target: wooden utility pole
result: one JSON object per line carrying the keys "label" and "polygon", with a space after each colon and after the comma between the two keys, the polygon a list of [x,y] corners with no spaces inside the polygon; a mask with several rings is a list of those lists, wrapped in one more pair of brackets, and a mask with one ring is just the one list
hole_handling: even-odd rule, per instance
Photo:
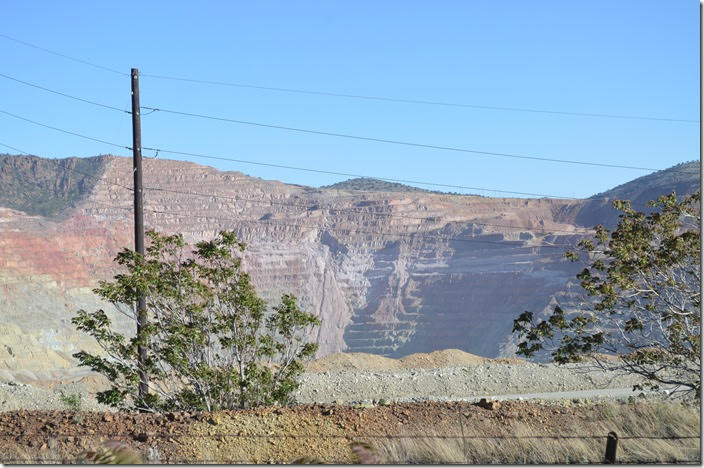
{"label": "wooden utility pole", "polygon": [[[137,68],[131,68],[131,77],[132,113],[133,145],[134,206],[135,251],[143,257],[145,252],[144,247],[144,227],[143,223],[142,174],[141,133],[139,90],[139,73]],[[143,402],[148,392],[148,383],[146,370],[147,348],[141,343],[138,347],[138,369],[140,381],[138,389],[140,398]],[[137,333],[138,339],[143,334],[143,330],[147,323],[146,302],[144,296],[139,296],[137,303]]]}

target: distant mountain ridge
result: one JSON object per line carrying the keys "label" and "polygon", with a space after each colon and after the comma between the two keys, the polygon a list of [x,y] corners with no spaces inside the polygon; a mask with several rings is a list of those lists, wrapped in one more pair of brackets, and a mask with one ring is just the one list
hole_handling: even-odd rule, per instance
{"label": "distant mountain ridge", "polygon": [[469,193],[464,193],[434,190],[430,190],[412,186],[401,183],[366,177],[359,177],[350,179],[330,185],[320,187],[320,189],[360,191],[375,192],[391,192],[395,193],[402,192],[435,194],[484,197],[484,195]]}
{"label": "distant mountain ridge", "polygon": [[690,195],[701,188],[700,167],[700,161],[690,161],[640,177],[609,190],[592,196],[588,199],[586,204],[577,216],[576,222],[581,225],[590,227],[600,223],[612,229],[618,222],[618,213],[612,207],[613,199],[630,200],[633,207],[637,210],[648,211],[648,202],[656,199],[660,196],[674,192],[679,196]]}
{"label": "distant mountain ridge", "polygon": [[6,154],[0,154],[0,206],[19,210],[31,215],[50,216],[56,215],[74,206],[83,198],[88,195],[102,174],[105,164],[104,158],[99,156],[86,158],[70,158],[54,160],[31,156],[17,156]]}
{"label": "distant mountain ridge", "polygon": [[350,179],[330,185],[319,187],[322,189],[349,190],[375,191],[384,192],[423,192],[430,193],[432,191],[399,183],[372,178],[360,177]]}
{"label": "distant mountain ridge", "polygon": [[633,200],[640,198],[643,194],[655,189],[663,193],[675,191],[679,194],[691,193],[697,189],[700,183],[700,161],[688,161],[635,179],[615,187],[607,191],[594,195],[590,198],[599,198],[604,197]]}

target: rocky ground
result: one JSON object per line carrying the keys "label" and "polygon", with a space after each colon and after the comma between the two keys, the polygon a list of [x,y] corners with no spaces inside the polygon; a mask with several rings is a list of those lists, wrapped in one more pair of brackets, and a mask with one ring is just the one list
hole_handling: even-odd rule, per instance
{"label": "rocky ground", "polygon": [[[444,350],[426,354],[415,354],[399,359],[392,359],[364,353],[334,354],[313,362],[301,379],[301,386],[295,395],[301,404],[324,403],[351,404],[368,404],[379,401],[400,402],[470,400],[485,396],[499,398],[503,395],[532,394],[536,393],[629,388],[636,382],[635,378],[603,372],[589,372],[585,365],[569,365],[537,364],[515,359],[487,359],[458,350]],[[105,387],[105,381],[100,377],[84,374],[64,380],[40,381],[30,383],[8,382],[0,383],[0,411],[27,409],[58,410],[68,408],[60,395],[81,395],[81,408],[90,411],[105,411],[110,409],[96,402],[95,391]]]}
{"label": "rocky ground", "polygon": [[[477,398],[481,396],[499,397],[503,395],[528,394],[600,389],[629,388],[635,383],[635,379],[601,372],[588,374],[582,366],[567,366],[543,365],[526,363],[518,365],[488,362],[469,366],[427,369],[367,370],[348,370],[305,373],[301,379],[301,386],[297,392],[297,400],[301,403],[367,404],[385,400],[390,402],[445,401]],[[61,391],[65,395],[81,395],[81,408],[90,411],[105,411],[110,409],[95,401],[96,384],[92,381],[83,381],[49,386],[45,383],[39,383],[45,388],[23,383],[0,383],[0,411],[6,411],[23,409],[46,410],[67,409],[67,404],[61,399]]]}
{"label": "rocky ground", "polygon": [[99,451],[107,441],[119,441],[144,460],[154,463],[224,464],[239,463],[288,463],[303,459],[309,462],[348,463],[356,460],[351,444],[365,442],[370,448],[366,456],[378,463],[597,463],[602,460],[607,432],[614,430],[621,438],[618,460],[622,462],[697,462],[699,458],[699,408],[672,402],[666,403],[643,400],[630,403],[570,403],[549,405],[515,401],[485,406],[461,402],[403,403],[370,407],[343,405],[305,405],[210,413],[179,413],[157,414],[50,411],[20,411],[0,413],[0,463],[72,463],[84,461],[88,451]]}
{"label": "rocky ground", "polygon": [[298,396],[299,401],[307,403],[356,403],[383,400],[392,401],[455,400],[483,396],[498,396],[508,394],[530,394],[548,392],[561,392],[574,390],[609,389],[631,387],[637,381],[633,378],[605,372],[587,372],[585,366],[574,365],[562,366],[525,363],[516,365],[487,362],[470,366],[429,369],[403,369],[388,371],[349,370],[308,373],[303,376]]}
{"label": "rocky ground", "polygon": [[[657,436],[680,436],[684,439],[627,439],[620,445],[620,461],[635,462],[662,461],[666,462],[697,461],[699,457],[699,406],[680,401],[664,400],[659,396],[616,400],[569,398],[560,400],[500,401],[501,395],[629,387],[634,380],[603,373],[586,373],[583,366],[542,365],[516,360],[491,360],[452,349],[394,359],[364,354],[338,354],[310,363],[297,395],[300,405],[213,413],[177,413],[154,415],[112,411],[95,401],[94,392],[106,383],[93,376],[26,384],[17,382],[0,383],[0,463],[73,463],[84,459],[87,451],[100,451],[106,441],[119,441],[147,461],[167,463],[287,463],[298,460],[346,463],[356,460],[351,444],[362,442],[372,447],[366,456],[383,463],[546,463],[599,462],[603,456],[605,435],[613,429],[622,437]],[[71,409],[65,396],[81,395],[80,408]],[[496,398],[487,405],[476,404],[475,400],[486,394]],[[562,439],[576,434],[587,438]]]}

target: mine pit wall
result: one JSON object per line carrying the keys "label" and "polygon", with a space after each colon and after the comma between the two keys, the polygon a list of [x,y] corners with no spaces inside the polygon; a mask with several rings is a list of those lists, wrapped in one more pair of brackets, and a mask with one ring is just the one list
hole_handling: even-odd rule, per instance
{"label": "mine pit wall", "polygon": [[[80,350],[98,351],[98,347],[82,333],[77,331],[69,321],[79,308],[92,311],[102,307],[110,311],[112,306],[102,303],[92,291],[98,280],[112,276],[112,267],[109,260],[128,239],[120,234],[120,230],[108,229],[94,219],[75,213],[63,221],[59,222],[8,210],[0,210],[0,313],[2,320],[0,327],[0,379],[27,381],[51,378],[51,372],[75,368],[75,361],[70,355]],[[117,329],[124,332],[129,331],[124,323],[118,323]]]}
{"label": "mine pit wall", "polygon": [[370,285],[367,289],[367,306],[353,311],[352,324],[346,328],[344,338],[348,351],[365,352],[397,357],[417,352],[428,352],[439,349],[456,348],[484,356],[497,356],[512,355],[515,351],[511,330],[514,319],[525,310],[540,312],[546,309],[556,294],[565,288],[566,279],[575,275],[578,268],[562,259],[562,252],[555,249],[528,248],[514,244],[486,245],[451,242],[454,248],[448,256],[434,257],[425,250],[420,258],[410,253],[401,261],[399,247],[384,249],[384,254],[376,256],[374,266],[366,272]]}
{"label": "mine pit wall", "polygon": [[[144,186],[233,197],[227,199],[152,190],[145,191],[145,225],[166,233],[182,232],[189,243],[210,238],[222,229],[234,229],[248,245],[243,263],[262,296],[274,305],[284,292],[296,295],[304,308],[323,318],[323,326],[311,338],[320,344],[319,356],[339,351],[362,351],[393,356],[445,348],[457,348],[484,356],[511,355],[516,347],[509,332],[514,318],[524,310],[544,311],[574,274],[573,265],[561,259],[562,250],[541,247],[545,240],[555,243],[573,242],[580,235],[545,235],[540,229],[568,229],[577,201],[462,198],[422,194],[384,193],[359,194],[331,193],[255,179],[236,172],[225,173],[187,162],[146,160]],[[117,272],[112,260],[122,247],[133,247],[132,193],[119,185],[131,186],[131,161],[127,158],[108,158],[101,178],[67,220],[49,220],[6,209],[0,219],[0,311],[7,328],[0,329],[0,369],[44,371],[72,367],[71,351],[96,348],[90,338],[74,330],[69,320],[79,308],[111,310],[91,292],[100,279],[109,279]],[[309,206],[306,210],[242,199],[264,200]],[[130,332],[134,325],[115,313],[118,329]],[[485,224],[535,226],[523,231],[489,226]],[[18,359],[16,336],[23,336],[25,358]],[[484,240],[490,243],[456,242],[447,237]],[[408,218],[379,216],[374,213],[397,214]]]}

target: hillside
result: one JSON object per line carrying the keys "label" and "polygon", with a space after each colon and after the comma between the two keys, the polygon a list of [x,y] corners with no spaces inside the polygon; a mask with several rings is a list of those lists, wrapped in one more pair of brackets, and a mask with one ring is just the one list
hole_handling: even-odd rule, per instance
{"label": "hillside", "polygon": [[593,226],[600,223],[612,229],[618,222],[618,213],[612,207],[612,201],[616,199],[625,200],[631,200],[633,208],[648,211],[647,203],[664,194],[676,193],[683,196],[693,193],[701,188],[700,161],[690,161],[659,171],[638,178],[607,191],[592,196],[576,218],[577,223],[586,226]]}
{"label": "hillside", "polygon": [[678,165],[643,176],[618,186],[610,190],[595,195],[589,198],[599,198],[604,197],[633,200],[642,198],[644,194],[652,192],[668,193],[675,191],[678,193],[691,193],[698,188],[700,181],[700,161],[689,161]]}
{"label": "hillside", "polygon": [[326,186],[321,186],[320,189],[349,190],[373,191],[386,192],[430,192],[430,191],[420,188],[399,183],[386,181],[372,178],[354,178]]}
{"label": "hillside", "polygon": [[[353,193],[296,186],[184,162],[148,159],[144,161],[144,186],[162,189],[145,191],[145,227],[168,233],[181,232],[189,243],[209,238],[222,229],[233,229],[248,246],[242,261],[264,299],[274,302],[285,292],[298,296],[303,307],[322,318],[323,325],[313,337],[320,345],[319,358],[339,351],[369,353],[392,358],[450,348],[485,357],[513,356],[516,346],[511,331],[512,320],[524,310],[548,311],[555,302],[578,304],[578,286],[573,282],[577,266],[563,259],[564,250],[591,231],[576,221],[591,201],[576,200],[494,198],[435,194],[424,191],[367,191]],[[110,278],[118,272],[111,259],[124,247],[133,246],[131,158],[107,156],[82,160],[50,161],[32,157],[5,157],[0,194],[0,306],[4,324],[0,330],[0,374],[29,380],[53,378],[75,367],[70,353],[93,346],[92,341],[74,330],[69,321],[79,308],[113,310],[91,292],[99,280]],[[116,328],[129,332],[134,326],[115,314]],[[62,216],[34,216],[43,213]]]}
{"label": "hillside", "polygon": [[484,196],[477,194],[471,194],[447,191],[429,190],[400,183],[371,178],[360,177],[347,180],[330,185],[319,187],[323,190],[361,191],[376,192],[421,192],[431,194],[436,194],[460,196]]}
{"label": "hillside", "polygon": [[104,167],[104,161],[102,157],[82,158],[70,158],[58,160],[50,160],[33,156],[19,157],[0,153],[0,206],[19,210],[31,215],[49,216],[58,214],[70,207],[72,207],[90,191],[99,178]]}

